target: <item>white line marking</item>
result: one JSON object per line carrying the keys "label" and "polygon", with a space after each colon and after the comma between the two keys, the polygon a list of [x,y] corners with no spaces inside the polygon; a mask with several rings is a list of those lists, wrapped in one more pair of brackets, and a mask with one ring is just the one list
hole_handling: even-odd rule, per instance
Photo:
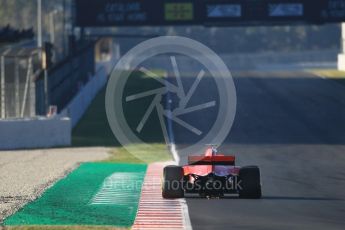
{"label": "white line marking", "polygon": [[192,230],[192,227],[189,214],[188,207],[185,199],[182,199],[180,202],[182,207],[183,217],[184,226],[186,230]]}
{"label": "white line marking", "polygon": [[[188,207],[185,199],[180,199],[180,203],[182,208],[183,217],[184,229],[188,230],[192,230],[192,227],[189,214]],[[180,161],[180,158],[177,151],[176,146],[174,143],[171,143],[170,146],[170,150],[177,165],[179,165]]]}
{"label": "white line marking", "polygon": [[320,74],[313,72],[308,72],[311,73],[314,75],[319,77],[323,79],[328,79],[326,77]]}
{"label": "white line marking", "polygon": [[[167,118],[168,122],[168,134],[170,138],[167,139],[170,141],[169,145],[170,151],[172,153],[174,161],[175,161],[176,165],[179,165],[181,160],[178,154],[175,143],[174,142],[174,133],[172,127],[172,120]],[[184,229],[188,230],[192,230],[192,227],[189,215],[188,208],[187,204],[185,199],[180,199],[179,203],[181,204],[183,217],[182,218]],[[197,86],[199,83],[204,74],[204,71],[201,72],[203,73],[199,73],[197,80],[194,82],[192,87],[192,89],[195,84]],[[188,99],[183,102],[184,104],[185,107],[189,100],[190,99],[188,98],[192,96],[188,96],[189,94],[192,95],[194,91],[194,90],[191,89],[187,94]],[[169,113],[166,115],[170,116],[173,114]]]}
{"label": "white line marking", "polygon": [[156,106],[156,107],[158,114],[159,121],[162,129],[164,140],[165,138],[165,143],[169,143],[169,139],[168,132],[167,128],[165,124],[164,113],[163,107],[160,105]]}
{"label": "white line marking", "polygon": [[173,143],[171,143],[170,146],[170,150],[173,156],[173,158],[177,165],[179,165],[180,161],[180,158],[178,154],[176,149],[176,145]]}

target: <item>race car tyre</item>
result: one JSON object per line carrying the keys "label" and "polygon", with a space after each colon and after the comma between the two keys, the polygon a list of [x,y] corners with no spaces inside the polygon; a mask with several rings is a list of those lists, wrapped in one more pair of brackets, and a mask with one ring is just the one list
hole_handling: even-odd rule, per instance
{"label": "race car tyre", "polygon": [[239,178],[240,182],[239,195],[240,198],[259,199],[262,195],[261,191],[260,172],[259,168],[256,166],[245,166],[247,167],[242,167],[239,172]]}
{"label": "race car tyre", "polygon": [[167,166],[164,168],[163,175],[162,194],[163,198],[182,198],[184,197],[184,193],[182,180],[183,176],[183,171],[182,167],[171,165],[173,166]]}

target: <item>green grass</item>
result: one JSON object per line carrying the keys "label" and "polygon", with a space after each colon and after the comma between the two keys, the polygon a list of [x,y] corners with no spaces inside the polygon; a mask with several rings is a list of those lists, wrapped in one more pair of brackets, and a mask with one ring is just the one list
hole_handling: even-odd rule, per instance
{"label": "green grass", "polygon": [[319,76],[322,76],[332,80],[336,82],[345,86],[345,71],[342,71],[334,69],[322,69],[318,70],[308,70],[306,71],[315,74]]}
{"label": "green grass", "polygon": [[[74,129],[72,133],[72,146],[105,146],[116,147],[121,146],[113,134],[108,123],[105,108],[105,89],[103,89],[96,97],[88,109],[83,117]],[[129,78],[124,90],[124,97],[130,95],[161,87],[163,86],[155,80],[144,75],[140,72],[134,72]],[[124,103],[123,107],[127,121],[131,129],[135,132],[136,126],[140,121],[146,110],[152,100],[151,96],[139,100],[128,103]],[[152,113],[140,134],[137,133],[138,137],[146,143],[164,143],[164,140],[156,112]]]}
{"label": "green grass", "polygon": [[95,98],[91,104],[82,118],[73,130],[72,135],[72,146],[76,147],[99,146],[121,146],[115,138],[108,124],[105,109],[105,89],[103,89]]}
{"label": "green grass", "polygon": [[[98,163],[84,163],[66,177],[56,183],[42,194],[40,198],[28,204],[16,213],[5,220],[4,225],[9,226],[36,225],[64,226],[68,225],[77,226],[83,225],[88,226],[113,226],[130,227],[134,222],[137,211],[141,190],[141,186],[145,176],[147,166],[144,164],[120,164]],[[99,196],[96,203],[93,203],[96,194],[100,194],[100,191],[104,191]],[[106,182],[107,178],[116,176],[116,182],[114,178]],[[116,193],[115,198],[113,192],[116,188]],[[103,188],[106,190],[99,190]]]}
{"label": "green grass", "polygon": [[316,74],[319,75],[329,78],[334,78],[336,79],[341,78],[345,78],[345,71],[341,71],[334,69],[322,69],[318,70],[308,70],[308,72],[311,72]]}
{"label": "green grass", "polygon": [[[154,114],[147,122],[140,136],[140,138],[149,144],[133,144],[124,148],[116,139],[109,126],[105,110],[105,89],[103,89],[96,97],[81,120],[74,129],[72,135],[72,145],[76,147],[79,146],[101,146],[112,147],[110,153],[110,157],[102,162],[123,163],[149,163],[161,161],[168,161],[172,159],[166,146],[161,131],[158,119]],[[140,72],[135,72],[129,79],[125,87],[125,94],[130,95],[161,86],[157,81],[144,75]],[[151,98],[148,98],[123,106],[126,113],[126,118],[132,129],[135,130],[135,126],[140,120],[143,114],[137,111],[144,112],[151,101]],[[163,72],[155,71],[156,75],[163,75]]]}
{"label": "green grass", "polygon": [[[153,116],[148,120],[148,124],[139,138],[150,144],[133,144],[124,148],[115,138],[109,126],[105,110],[105,89],[103,89],[95,98],[81,120],[74,129],[72,135],[72,147],[102,146],[110,147],[110,154],[108,159],[98,162],[101,163],[118,163],[143,164],[173,160],[163,139],[159,124],[155,123],[158,117]],[[129,95],[144,91],[150,89],[160,87],[159,83],[153,79],[146,76],[140,73],[136,73],[129,79],[124,92]],[[68,229],[77,230],[92,230],[130,229],[126,227],[94,226],[82,225],[84,226],[61,226],[57,225],[53,226],[45,225],[43,226],[29,225],[27,226],[7,226],[3,229],[24,230],[41,230],[45,229],[52,230],[64,230]],[[123,107],[128,113],[126,117],[129,123],[135,124],[130,128],[135,129],[136,121],[140,121],[142,115],[136,111],[145,111],[152,98],[148,98],[137,103],[133,103],[128,106]],[[163,75],[163,72],[155,71],[156,74]]]}
{"label": "green grass", "polygon": [[126,230],[131,228],[108,227],[88,226],[15,226],[13,227],[5,227],[2,229],[7,230]]}
{"label": "green grass", "polygon": [[[139,144],[135,144],[130,146],[117,148],[112,149],[110,153],[110,157],[102,162],[109,162],[114,163],[112,162],[123,163],[139,163],[137,164],[145,163],[149,163],[165,161],[170,161],[173,159],[169,153],[165,144],[155,143],[156,144],[145,145]],[[129,148],[130,154],[128,151]]]}

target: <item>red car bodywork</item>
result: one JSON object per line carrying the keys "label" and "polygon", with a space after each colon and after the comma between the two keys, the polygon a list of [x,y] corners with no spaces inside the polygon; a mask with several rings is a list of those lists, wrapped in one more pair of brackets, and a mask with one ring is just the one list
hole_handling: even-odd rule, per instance
{"label": "red car bodywork", "polygon": [[240,198],[252,198],[257,199],[261,198],[261,192],[260,171],[258,167],[254,165],[241,167],[235,166],[235,157],[217,153],[217,149],[213,146],[207,148],[203,156],[188,156],[188,165],[182,166],[171,165],[165,167],[163,175],[164,181],[162,188],[162,196],[165,198],[181,198],[185,196],[185,194],[197,194],[201,197],[205,197],[209,198],[216,197],[223,197],[229,194],[238,194]]}
{"label": "red car bodywork", "polygon": [[254,165],[241,167],[235,165],[235,157],[217,153],[217,148],[213,146],[207,148],[204,153],[204,155],[198,156],[188,156],[188,165],[182,166],[170,165],[165,167],[163,175],[164,181],[162,185],[162,196],[165,198],[181,198],[185,196],[185,194],[197,194],[201,197],[211,198],[214,197],[223,197],[226,195],[238,194],[240,198],[245,198],[260,199],[262,194],[261,191],[260,172],[259,167]]}
{"label": "red car bodywork", "polygon": [[189,156],[188,158],[189,164],[184,166],[183,165],[184,176],[192,175],[192,174],[201,176],[205,176],[212,172],[216,175],[219,176],[233,175],[235,176],[239,174],[240,167],[235,166],[235,156],[225,156],[224,154],[220,154],[214,155],[212,147],[207,148],[203,156]]}

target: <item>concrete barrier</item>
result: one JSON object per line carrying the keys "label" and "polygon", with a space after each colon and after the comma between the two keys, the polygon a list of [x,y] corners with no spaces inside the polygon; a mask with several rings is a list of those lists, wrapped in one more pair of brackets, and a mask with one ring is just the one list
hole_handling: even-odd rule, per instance
{"label": "concrete barrier", "polygon": [[8,119],[4,120],[0,120],[0,149],[5,150],[17,149],[38,148],[45,148],[59,146],[66,146],[71,144],[71,120],[66,117],[55,117],[51,118],[41,117],[36,118],[16,119],[10,120]]}
{"label": "concrete barrier", "polygon": [[98,63],[96,67],[97,71],[95,75],[91,77],[87,84],[83,86],[79,92],[62,111],[61,113],[50,118],[45,117],[41,117],[17,119],[10,119],[0,120],[0,150],[23,149],[42,148],[46,148],[60,146],[67,146],[71,145],[71,136],[73,127],[77,124],[85,112],[96,95],[105,85],[113,65],[118,61],[114,59],[108,62]]}
{"label": "concrete barrier", "polygon": [[44,148],[60,146],[67,146],[71,145],[71,139],[72,129],[78,122],[85,112],[95,96],[104,86],[106,84],[108,75],[104,66],[100,65],[96,73],[72,100],[61,113],[50,118],[44,117],[0,120],[0,149],[6,150],[13,149]]}

